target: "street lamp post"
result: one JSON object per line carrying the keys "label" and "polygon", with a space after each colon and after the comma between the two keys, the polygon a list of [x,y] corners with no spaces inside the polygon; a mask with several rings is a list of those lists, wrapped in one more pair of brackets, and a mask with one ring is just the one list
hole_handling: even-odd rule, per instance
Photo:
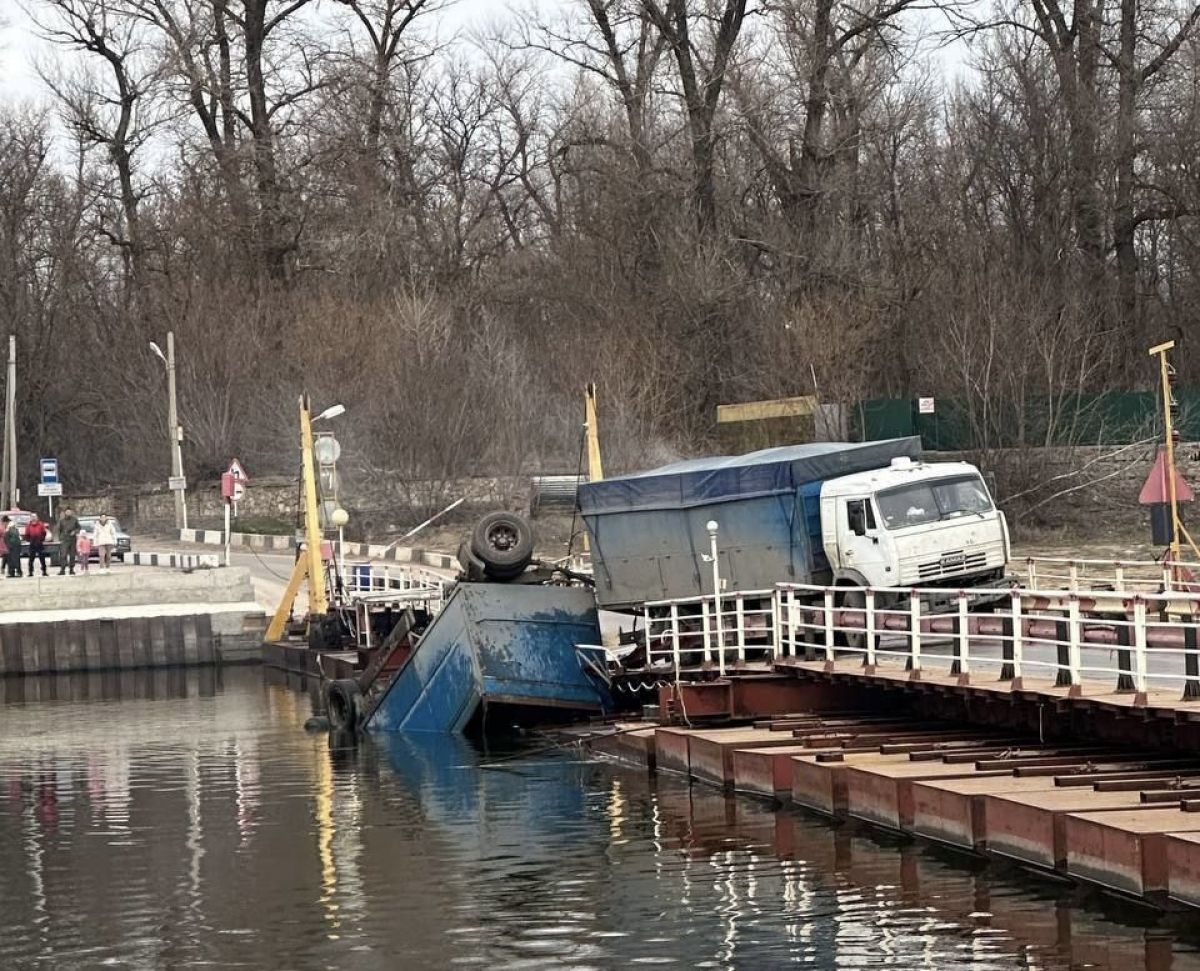
{"label": "street lamp post", "polygon": [[[184,475],[180,440],[182,436],[182,430],[178,420],[176,381],[176,368],[173,330],[167,333],[167,351],[165,355],[155,342],[150,342],[151,349],[166,366],[168,381],[168,432],[171,449],[172,478],[178,481],[174,484],[181,484]],[[176,528],[187,529],[186,488],[174,489]]]}
{"label": "street lamp post", "polygon": [[724,634],[722,612],[721,583],[718,539],[719,525],[717,521],[711,520],[705,523],[710,542],[710,552],[706,558],[712,565],[712,574],[714,605],[715,636],[718,647],[718,668],[721,676],[725,676],[725,667]]}

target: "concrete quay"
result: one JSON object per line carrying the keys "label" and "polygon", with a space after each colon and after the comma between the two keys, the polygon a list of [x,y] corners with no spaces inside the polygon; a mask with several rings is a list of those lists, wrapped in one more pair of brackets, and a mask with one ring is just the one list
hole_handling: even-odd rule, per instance
{"label": "concrete quay", "polygon": [[1019,736],[1010,729],[913,720],[906,726],[872,710],[856,712],[799,712],[732,727],[684,727],[628,722],[586,742],[597,753],[724,789],[768,799],[838,821],[850,820],[885,832],[1019,865],[1167,910],[1200,908],[1200,757],[1189,751],[1149,750],[1074,739],[1044,740]]}
{"label": "concrete quay", "polygon": [[267,615],[256,602],[249,571],[240,567],[182,572],[124,568],[111,573],[92,572],[71,576],[12,578],[0,582],[0,676],[217,664],[260,660]]}

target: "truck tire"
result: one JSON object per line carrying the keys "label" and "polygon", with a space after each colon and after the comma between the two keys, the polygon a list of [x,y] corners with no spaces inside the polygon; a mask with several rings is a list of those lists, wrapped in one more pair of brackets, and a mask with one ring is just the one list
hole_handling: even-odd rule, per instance
{"label": "truck tire", "polygon": [[[840,608],[851,610],[865,611],[866,601],[865,591],[856,586],[843,588],[838,594],[837,603]],[[835,637],[835,644],[858,653],[865,652],[867,647],[867,635],[865,629],[858,631],[839,631]],[[879,645],[879,635],[875,634],[875,647]]]}
{"label": "truck tire", "polygon": [[523,572],[532,560],[534,549],[534,540],[532,528],[522,516],[498,510],[483,517],[473,530],[471,541],[471,551],[484,565],[489,576],[499,579],[509,579]]}
{"label": "truck tire", "polygon": [[360,729],[363,715],[363,700],[361,690],[357,682],[352,679],[338,679],[326,683],[324,690],[326,709],[331,730],[337,732],[345,731],[354,732]]}

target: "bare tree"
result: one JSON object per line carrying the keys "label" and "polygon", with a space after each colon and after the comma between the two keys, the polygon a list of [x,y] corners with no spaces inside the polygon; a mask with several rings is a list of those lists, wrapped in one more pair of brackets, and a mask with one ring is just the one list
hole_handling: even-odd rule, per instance
{"label": "bare tree", "polygon": [[146,244],[142,234],[139,207],[144,190],[136,184],[135,155],[154,131],[149,103],[159,66],[147,57],[140,25],[120,13],[109,0],[44,0],[35,17],[43,36],[70,51],[84,52],[100,63],[99,77],[90,64],[75,73],[42,70],[42,77],[61,102],[66,122],[83,144],[103,148],[115,172],[121,220],[114,222],[101,218],[100,231],[122,250],[127,260],[130,297],[146,282]]}
{"label": "bare tree", "polygon": [[708,38],[696,38],[697,25],[709,19],[695,12],[689,0],[641,0],[643,9],[670,47],[676,64],[688,126],[692,155],[694,204],[698,228],[702,236],[715,232],[717,224],[716,157],[716,118],[731,61],[747,12],[747,0],[724,0],[715,19],[715,27],[708,50],[701,46]]}

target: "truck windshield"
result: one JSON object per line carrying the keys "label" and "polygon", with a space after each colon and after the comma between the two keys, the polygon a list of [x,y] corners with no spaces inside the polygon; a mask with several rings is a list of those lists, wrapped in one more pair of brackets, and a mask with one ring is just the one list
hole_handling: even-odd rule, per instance
{"label": "truck windshield", "polygon": [[964,516],[991,512],[993,506],[982,480],[975,475],[924,482],[880,492],[876,497],[881,517],[886,528],[896,529]]}

